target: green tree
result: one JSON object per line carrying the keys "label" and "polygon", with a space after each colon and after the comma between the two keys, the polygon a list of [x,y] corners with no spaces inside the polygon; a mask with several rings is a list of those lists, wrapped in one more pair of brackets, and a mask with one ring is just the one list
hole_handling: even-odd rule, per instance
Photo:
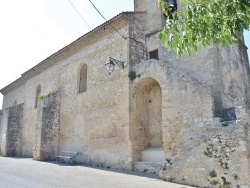
{"label": "green tree", "polygon": [[157,34],[158,38],[164,42],[165,46],[174,49],[178,55],[186,54],[190,55],[197,50],[199,45],[207,46],[208,45],[217,44],[222,47],[227,44],[231,44],[240,39],[243,33],[243,29],[248,30],[250,23],[250,0],[183,0],[182,5],[182,9],[178,10],[171,14],[169,14],[171,7],[165,0],[158,0],[158,4],[166,15],[166,24],[162,31]]}

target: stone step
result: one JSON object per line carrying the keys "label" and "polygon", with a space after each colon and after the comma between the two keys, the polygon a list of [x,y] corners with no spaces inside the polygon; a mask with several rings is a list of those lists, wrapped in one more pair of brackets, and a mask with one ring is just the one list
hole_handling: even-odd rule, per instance
{"label": "stone step", "polygon": [[160,163],[158,162],[162,163],[166,162],[165,158],[165,154],[163,149],[162,147],[160,148],[148,148],[142,151],[141,154],[141,160],[139,161],[146,162],[153,162]]}
{"label": "stone step", "polygon": [[136,171],[149,173],[153,173],[158,174],[160,170],[162,170],[165,165],[165,163],[149,162],[135,162],[134,165],[134,170]]}

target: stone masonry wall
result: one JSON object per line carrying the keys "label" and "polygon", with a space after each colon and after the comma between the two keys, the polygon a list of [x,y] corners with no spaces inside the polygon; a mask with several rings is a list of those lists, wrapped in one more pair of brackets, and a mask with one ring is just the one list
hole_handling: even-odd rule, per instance
{"label": "stone masonry wall", "polygon": [[[89,41],[82,42],[80,40],[64,53],[58,54],[56,58],[48,58],[48,62],[43,65],[54,64],[50,68],[46,69],[46,65],[43,71],[28,79],[23,87],[23,93],[17,89],[6,95],[6,106],[11,106],[16,95],[21,95],[25,97],[24,114],[24,123],[22,131],[22,155],[27,157],[38,156],[33,149],[39,147],[35,145],[37,138],[35,132],[36,123],[38,120],[39,108],[35,108],[36,94],[36,87],[41,84],[41,93],[45,94],[51,91],[61,90],[60,119],[60,151],[75,151],[80,152],[76,161],[96,165],[130,169],[132,168],[130,146],[128,135],[129,100],[128,73],[129,54],[128,49],[129,43],[129,39],[122,38],[110,25],[106,26],[93,32]],[[126,37],[129,37],[129,28],[127,18],[119,16],[112,21],[112,25],[122,34]],[[79,72],[83,64],[87,64],[87,91],[82,93],[78,93],[78,86]],[[104,65],[108,57],[112,57],[125,63],[125,70],[115,67],[115,71],[110,75],[107,72]],[[39,121],[42,124],[41,118]]]}
{"label": "stone masonry wall", "polygon": [[129,60],[130,64],[129,62],[130,69],[136,63],[141,61],[142,59],[146,59],[148,54],[147,53],[147,49],[145,41],[145,17],[146,17],[145,13],[141,13],[132,16],[128,16],[129,24],[130,22],[129,29],[129,37],[130,35],[129,42]]}
{"label": "stone masonry wall", "polygon": [[[128,136],[128,113],[129,109],[128,104],[128,84],[129,80],[128,75],[128,68],[129,56],[128,51],[129,39],[123,39],[111,26],[107,27],[103,30],[98,31],[95,35],[96,43],[85,46],[79,42],[75,47],[71,49],[74,53],[70,56],[65,57],[62,53],[63,58],[59,62],[42,73],[37,75],[26,81],[24,88],[25,105],[24,108],[24,125],[22,134],[23,136],[22,155],[30,157],[36,155],[34,151],[36,140],[35,128],[39,111],[35,106],[36,96],[36,87],[41,84],[41,93],[45,94],[51,91],[55,91],[59,88],[63,92],[61,93],[60,128],[60,142],[59,151],[75,151],[79,152],[77,161],[95,165],[106,166],[117,168],[132,168]],[[107,72],[104,65],[108,56],[125,62],[125,70],[121,69],[116,66],[114,71],[110,76]],[[87,91],[82,93],[78,93],[78,88],[79,70],[83,64],[87,64]],[[125,17],[117,23],[113,24],[125,37],[129,36],[129,29]],[[14,90],[12,95],[18,94],[18,90]],[[103,36],[102,32],[109,33]],[[12,101],[8,101],[11,106]]]}
{"label": "stone masonry wall", "polygon": [[1,141],[0,139],[1,143],[0,141],[1,147],[1,156],[7,156],[7,147],[6,149],[7,143],[7,135],[8,121],[9,109],[4,109],[6,110],[2,110],[2,114],[1,129]]}
{"label": "stone masonry wall", "polygon": [[[166,165],[160,175],[164,179],[168,181],[174,181],[178,183],[193,185],[201,187],[226,187],[249,186],[250,161],[249,134],[249,116],[247,112],[243,113],[237,113],[238,119],[236,122],[221,122],[213,116],[214,105],[211,88],[204,85],[188,74],[180,71],[172,66],[155,60],[151,60],[142,62],[134,67],[137,77],[131,84],[135,90],[131,92],[130,101],[131,108],[130,119],[130,136],[133,147],[133,159],[138,162],[142,149],[138,139],[144,133],[140,133],[141,126],[137,120],[137,114],[143,113],[138,110],[135,103],[137,84],[149,77],[156,79],[160,84],[162,91],[162,118],[163,146],[165,151]],[[149,88],[146,85],[145,89]]]}
{"label": "stone masonry wall", "polygon": [[[248,107],[250,91],[249,86],[249,66],[247,57],[245,53],[246,49],[243,43],[239,42],[231,46],[227,46],[223,48],[220,48],[216,46],[200,47],[197,52],[190,57],[184,56],[178,58],[174,52],[164,47],[160,47],[160,52],[164,55],[159,54],[163,61],[169,64],[172,64],[175,68],[187,73],[191,75],[205,85],[212,86],[212,93],[214,100],[214,113],[215,117],[227,118],[223,117],[225,113],[225,110],[232,108],[246,108],[247,105]],[[153,45],[153,42],[148,43],[148,45]],[[152,41],[158,40],[153,37]]]}
{"label": "stone masonry wall", "polygon": [[145,25],[145,28],[148,33],[154,32],[156,30],[163,27],[163,25],[165,21],[162,11],[158,8],[157,3],[157,1],[153,0],[135,0],[134,3],[134,7],[135,11],[144,11],[148,13],[145,15],[146,21],[144,25]]}
{"label": "stone masonry wall", "polygon": [[[135,11],[146,11],[145,20],[145,27],[143,31],[145,35],[145,41],[147,53],[154,50],[158,49],[159,59],[169,64],[171,64],[176,68],[191,75],[202,83],[207,86],[212,86],[212,93],[214,100],[214,116],[219,118],[228,119],[227,114],[230,110],[234,110],[236,108],[241,108],[249,102],[250,89],[249,84],[249,68],[246,51],[246,48],[242,42],[223,48],[216,46],[199,47],[198,51],[191,56],[186,56],[178,57],[174,51],[166,48],[162,42],[157,39],[156,35],[163,27],[164,23],[164,19],[162,11],[156,5],[157,2],[152,0],[135,0]],[[182,9],[183,3],[178,1],[178,10]],[[131,62],[134,64],[141,61]]]}
{"label": "stone masonry wall", "polygon": [[3,127],[2,119],[3,115],[3,111],[1,109],[0,112],[0,156],[1,154],[1,147],[2,143],[1,145],[2,139],[3,129],[2,131]]}
{"label": "stone masonry wall", "polygon": [[[165,152],[166,164],[161,174],[162,178],[186,184],[193,184],[210,187],[212,183],[238,186],[248,185],[249,170],[249,118],[239,119],[246,111],[245,101],[249,93],[247,63],[240,65],[244,60],[240,59],[241,54],[237,47],[219,52],[217,47],[200,48],[198,52],[191,57],[178,58],[172,50],[167,50],[155,36],[158,30],[162,28],[162,14],[156,6],[156,0],[137,0],[134,7],[138,11],[148,11],[134,15],[125,14],[114,18],[111,23],[124,37],[120,36],[109,24],[103,25],[81,39],[43,61],[42,66],[37,66],[26,73],[25,84],[4,96],[4,108],[0,125],[1,141],[1,154],[5,156],[12,155],[32,156],[38,160],[52,160],[59,151],[78,151],[77,162],[96,166],[126,169],[132,169],[134,162],[140,160],[141,151],[149,146],[161,146],[161,141]],[[232,108],[232,104],[239,107],[236,111],[238,120],[234,123],[230,122],[222,123],[214,117],[214,112],[217,106]],[[125,63],[124,70],[116,66],[113,73],[109,75],[103,66],[109,56]],[[85,92],[79,93],[79,76],[82,65],[87,66],[87,88]],[[45,98],[39,102],[38,108],[35,107],[37,85],[41,85],[41,93],[46,94],[60,90],[60,96],[56,94]],[[151,139],[149,144],[144,142],[147,138],[147,130],[140,124],[147,124],[152,134],[157,135],[163,135],[161,139]],[[147,59],[147,53],[158,48],[160,61]],[[132,82],[127,75],[131,70],[135,71],[136,77]],[[16,99],[18,104],[26,102],[16,107],[11,107]],[[142,96],[142,100],[136,100]],[[157,130],[153,125],[157,125]]]}
{"label": "stone masonry wall", "polygon": [[4,109],[14,106],[14,102],[17,101],[17,105],[20,104],[24,103],[25,98],[25,94],[24,90],[25,88],[26,87],[22,86],[16,89],[16,90],[11,92],[7,95],[4,96],[3,105],[3,109]]}
{"label": "stone masonry wall", "polygon": [[250,88],[249,87],[249,64],[246,52],[246,47],[241,41],[231,46],[227,46],[220,51],[221,70],[222,74],[221,73],[221,78],[223,82],[223,104],[224,108],[228,108],[232,107],[243,108],[249,107]]}
{"label": "stone masonry wall", "polygon": [[[113,29],[109,35],[86,49],[82,49],[77,53],[71,57],[63,64],[61,78],[62,94],[61,113],[60,120],[61,124],[60,135],[60,151],[78,151],[77,162],[85,163],[97,166],[102,166],[114,168],[131,168],[130,151],[128,143],[129,141],[127,134],[128,130],[128,113],[129,109],[128,102],[128,84],[129,80],[128,76],[128,53],[127,48],[129,44],[127,40],[124,39],[119,35]],[[83,64],[87,65],[88,78],[87,81],[87,91],[82,93],[78,93],[77,88],[78,71]],[[116,66],[114,72],[109,75],[105,69],[104,65],[108,56],[125,62],[125,68],[124,70]],[[121,33],[128,37],[128,26],[121,22],[122,25],[115,28]]]}
{"label": "stone masonry wall", "polygon": [[249,179],[250,175],[249,148],[249,133],[245,131],[249,129],[249,124],[241,120],[237,120],[236,123],[225,124],[219,123],[206,124],[202,129],[198,129],[194,132],[197,137],[193,138],[193,143],[189,143],[189,147],[183,148],[177,155],[170,158],[171,163],[166,163],[166,165],[160,173],[160,177],[167,180],[171,179],[175,182],[202,187],[249,187],[250,185]]}
{"label": "stone masonry wall", "polygon": [[59,154],[59,145],[60,123],[60,98],[59,93],[58,91],[45,97],[41,100],[39,102],[37,112],[37,118],[35,134],[35,141],[33,154],[33,158],[36,160],[54,160],[55,156]]}
{"label": "stone masonry wall", "polygon": [[1,147],[1,155],[4,156],[21,156],[22,152],[22,135],[23,115],[23,104],[19,104],[21,105],[16,106],[3,110],[2,125],[2,129],[1,134],[2,132]]}
{"label": "stone masonry wall", "polygon": [[213,99],[211,96],[211,88],[203,85],[191,76],[176,69],[172,66],[156,60],[148,60],[140,63],[133,67],[138,77],[131,83],[134,89],[131,93],[130,100],[130,137],[134,146],[133,154],[135,162],[139,160],[139,156],[142,149],[139,145],[137,141],[139,137],[137,134],[140,128],[137,119],[138,119],[136,114],[140,113],[135,105],[136,91],[137,83],[138,83],[145,78],[150,77],[155,79],[160,84],[162,92],[162,121],[163,143],[164,150],[167,158],[170,158],[175,155],[184,148],[188,147],[192,142],[196,142],[195,139],[196,135],[195,130],[200,129],[205,124],[209,122],[213,119]]}

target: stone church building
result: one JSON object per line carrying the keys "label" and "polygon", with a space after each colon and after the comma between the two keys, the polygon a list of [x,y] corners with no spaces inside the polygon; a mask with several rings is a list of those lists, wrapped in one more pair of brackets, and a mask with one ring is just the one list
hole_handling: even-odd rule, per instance
{"label": "stone church building", "polygon": [[[2,109],[0,113],[0,150],[1,156],[13,156],[32,157],[36,160],[54,160],[60,151],[71,151],[78,152],[76,162],[102,167],[160,173],[160,177],[168,181],[172,181],[184,184],[206,187],[220,186],[243,187],[250,187],[250,114],[249,110],[250,96],[249,64],[247,54],[247,49],[243,39],[236,44],[222,48],[215,46],[202,47],[192,56],[177,57],[173,51],[165,48],[161,41],[156,38],[157,32],[161,30],[165,22],[165,18],[156,4],[156,0],[134,0],[135,6],[135,12],[124,12],[101,25],[52,55],[22,74],[20,78],[0,90],[4,96]],[[108,72],[105,68],[112,68],[111,64],[115,66],[113,71]]]}

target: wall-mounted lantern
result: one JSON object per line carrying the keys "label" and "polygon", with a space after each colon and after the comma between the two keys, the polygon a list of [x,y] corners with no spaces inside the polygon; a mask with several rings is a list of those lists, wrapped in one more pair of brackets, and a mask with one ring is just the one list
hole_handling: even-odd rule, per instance
{"label": "wall-mounted lantern", "polygon": [[177,0],[166,0],[166,3],[168,3],[170,8],[172,8],[166,12],[168,12],[168,15],[164,15],[167,16],[170,20],[173,19],[172,14],[173,13],[177,11]]}
{"label": "wall-mounted lantern", "polygon": [[122,62],[111,57],[109,57],[106,61],[106,62],[105,66],[107,71],[108,71],[109,75],[110,74],[114,71],[115,64],[116,65],[120,68],[124,69],[124,62]]}

